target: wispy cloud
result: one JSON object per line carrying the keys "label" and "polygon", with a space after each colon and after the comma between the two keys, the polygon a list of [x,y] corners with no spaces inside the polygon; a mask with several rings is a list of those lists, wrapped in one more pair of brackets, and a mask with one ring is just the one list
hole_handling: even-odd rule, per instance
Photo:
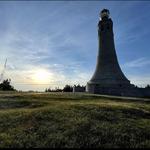
{"label": "wispy cloud", "polygon": [[150,65],[150,59],[143,57],[141,58],[139,58],[135,60],[129,62],[124,65],[124,66],[129,67],[141,67],[145,66]]}
{"label": "wispy cloud", "polygon": [[144,87],[149,84],[150,84],[150,75],[147,74],[147,75],[140,76],[136,75],[130,75],[129,78],[132,84],[134,84],[140,87]]}
{"label": "wispy cloud", "polygon": [[[71,67],[63,66],[56,64],[56,65],[54,64],[55,67],[49,67],[41,66],[43,67],[35,66],[29,66],[21,70],[8,70],[7,68],[7,71],[5,75],[5,77],[8,77],[12,79],[12,83],[15,87],[15,88],[23,90],[38,90],[42,91],[46,88],[50,87],[53,88],[58,87],[62,88],[63,87],[67,84],[73,85],[76,84],[86,85],[86,83],[90,78],[91,75],[90,75],[88,71],[84,71],[83,73],[83,70],[77,67],[73,66]],[[35,83],[33,79],[33,75],[40,69],[48,71],[49,77],[46,83]]]}

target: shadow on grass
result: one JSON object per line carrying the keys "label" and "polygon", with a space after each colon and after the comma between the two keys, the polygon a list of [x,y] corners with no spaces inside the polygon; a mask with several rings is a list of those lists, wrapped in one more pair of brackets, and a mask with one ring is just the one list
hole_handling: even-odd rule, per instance
{"label": "shadow on grass", "polygon": [[36,108],[41,107],[46,105],[47,103],[35,101],[20,100],[1,100],[0,103],[0,109],[9,109],[24,108]]}

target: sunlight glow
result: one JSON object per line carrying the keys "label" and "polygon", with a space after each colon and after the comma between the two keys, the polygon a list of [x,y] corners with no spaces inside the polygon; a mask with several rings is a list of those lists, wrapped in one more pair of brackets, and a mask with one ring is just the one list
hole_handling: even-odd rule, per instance
{"label": "sunlight glow", "polygon": [[50,83],[51,75],[51,73],[46,70],[44,70],[40,69],[42,70],[37,70],[33,73],[32,78],[35,83],[42,84],[46,84]]}

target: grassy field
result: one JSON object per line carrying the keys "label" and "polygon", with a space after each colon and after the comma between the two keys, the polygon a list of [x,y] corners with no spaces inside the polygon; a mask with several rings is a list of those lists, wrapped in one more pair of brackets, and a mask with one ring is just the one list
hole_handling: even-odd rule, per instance
{"label": "grassy field", "polygon": [[9,148],[32,147],[36,148],[45,147],[55,148],[58,147],[65,148],[63,147],[72,148],[82,148],[80,147],[89,148],[98,148],[102,147],[107,148],[118,148],[122,147],[129,148],[150,148],[150,101],[139,100],[135,100],[115,98],[107,98],[102,96],[85,94],[61,93],[4,93],[0,92],[0,148]]}

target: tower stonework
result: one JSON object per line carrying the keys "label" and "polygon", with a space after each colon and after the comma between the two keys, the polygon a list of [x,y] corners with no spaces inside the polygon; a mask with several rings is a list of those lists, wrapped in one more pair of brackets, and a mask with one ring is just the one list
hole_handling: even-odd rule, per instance
{"label": "tower stonework", "polygon": [[136,89],[134,85],[130,84],[130,82],[125,76],[121,70],[118,61],[115,48],[114,39],[113,26],[113,22],[109,16],[109,10],[105,9],[103,9],[100,14],[101,19],[98,24],[98,42],[99,46],[98,50],[97,63],[95,72],[93,76],[89,82],[87,83],[86,90],[87,92],[92,93],[100,94],[119,95],[128,96],[139,95],[138,89]]}

